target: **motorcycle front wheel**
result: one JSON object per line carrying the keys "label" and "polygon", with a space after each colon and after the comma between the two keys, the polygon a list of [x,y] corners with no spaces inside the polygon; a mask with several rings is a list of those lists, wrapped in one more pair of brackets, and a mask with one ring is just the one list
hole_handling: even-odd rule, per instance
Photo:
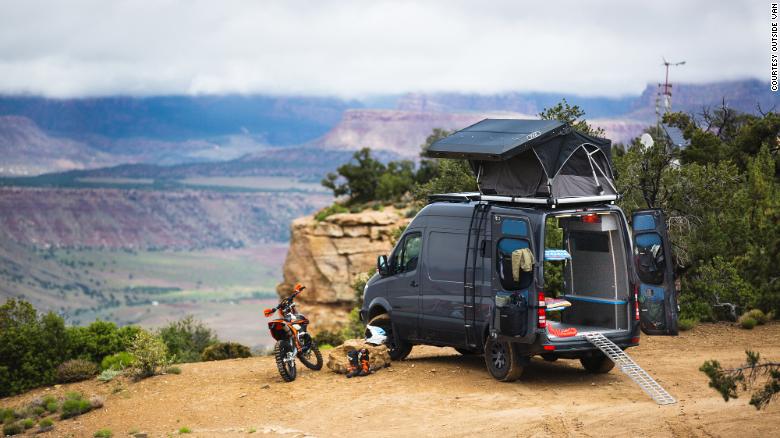
{"label": "motorcycle front wheel", "polygon": [[298,357],[303,364],[308,368],[314,370],[321,370],[323,364],[323,360],[322,355],[317,345],[313,340],[311,346],[306,353],[299,353]]}
{"label": "motorcycle front wheel", "polygon": [[297,374],[295,362],[294,358],[288,358],[288,354],[290,351],[289,341],[285,340],[283,341],[277,341],[274,348],[274,354],[278,371],[284,381],[289,382],[295,380]]}

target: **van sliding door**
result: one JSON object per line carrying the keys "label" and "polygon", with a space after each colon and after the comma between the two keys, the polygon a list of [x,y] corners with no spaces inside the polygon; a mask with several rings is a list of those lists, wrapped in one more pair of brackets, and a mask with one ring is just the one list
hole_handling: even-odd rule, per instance
{"label": "van sliding door", "polygon": [[638,210],[632,214],[632,229],[634,249],[633,256],[636,270],[639,278],[638,295],[640,314],[640,325],[643,332],[649,335],[678,335],[678,308],[673,271],[671,251],[666,225],[665,217],[660,209]]}

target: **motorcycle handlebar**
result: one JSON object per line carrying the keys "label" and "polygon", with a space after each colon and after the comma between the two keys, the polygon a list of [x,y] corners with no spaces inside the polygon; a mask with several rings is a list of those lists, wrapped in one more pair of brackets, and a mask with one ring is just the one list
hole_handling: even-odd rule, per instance
{"label": "motorcycle handlebar", "polygon": [[301,293],[306,287],[301,285],[297,283],[294,289],[296,291],[290,296],[284,299],[275,307],[271,309],[267,309],[271,312],[264,312],[266,317],[271,315],[278,310],[281,306],[288,306],[292,304],[295,297]]}

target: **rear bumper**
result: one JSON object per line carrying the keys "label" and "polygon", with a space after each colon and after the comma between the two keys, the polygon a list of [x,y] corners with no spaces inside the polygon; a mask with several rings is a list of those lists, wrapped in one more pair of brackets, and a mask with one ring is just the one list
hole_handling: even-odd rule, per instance
{"label": "rear bumper", "polygon": [[[589,355],[599,349],[582,337],[564,338],[560,338],[550,339],[547,335],[546,331],[540,331],[537,336],[536,341],[529,345],[526,345],[527,349],[524,353],[528,355],[547,354],[553,354],[559,357],[566,358],[577,358]],[[639,345],[639,331],[637,326],[632,331],[627,330],[622,332],[604,335],[609,339],[624,350]]]}

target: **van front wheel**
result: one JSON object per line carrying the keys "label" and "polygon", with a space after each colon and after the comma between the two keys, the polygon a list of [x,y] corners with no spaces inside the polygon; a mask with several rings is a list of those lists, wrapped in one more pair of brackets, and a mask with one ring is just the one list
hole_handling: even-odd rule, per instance
{"label": "van front wheel", "polygon": [[588,372],[598,374],[602,374],[610,372],[614,368],[615,364],[611,359],[602,354],[594,354],[593,356],[580,358],[580,361],[583,366]]}
{"label": "van front wheel", "polygon": [[[396,340],[395,336],[394,336],[392,323],[389,315],[385,314],[381,314],[376,316],[369,321],[368,325],[379,327],[383,329],[387,337],[385,344],[388,349],[389,355],[392,361],[399,361],[405,359],[410,353],[413,345],[400,339]],[[366,328],[366,337],[371,336],[370,331]]]}
{"label": "van front wheel", "polygon": [[488,338],[485,345],[484,355],[486,366],[491,375],[497,380],[505,382],[511,382],[516,380],[522,375],[524,367],[520,363],[519,358],[514,345],[508,342],[495,340],[491,338]]}

